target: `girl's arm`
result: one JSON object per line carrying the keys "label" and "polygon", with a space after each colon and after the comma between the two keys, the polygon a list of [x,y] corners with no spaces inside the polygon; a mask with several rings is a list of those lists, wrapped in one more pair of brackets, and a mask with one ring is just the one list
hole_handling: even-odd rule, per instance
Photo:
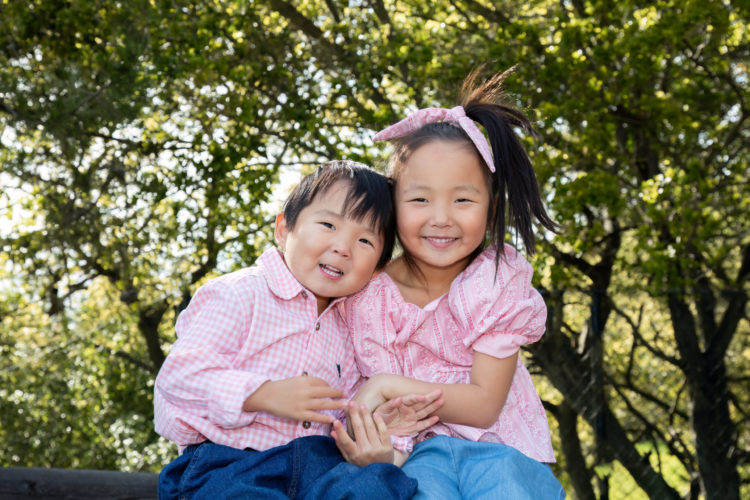
{"label": "girl's arm", "polygon": [[385,401],[410,394],[427,393],[441,388],[445,404],[434,413],[444,422],[483,428],[488,428],[496,421],[505,403],[514,376],[518,353],[502,359],[475,351],[473,359],[470,382],[466,384],[441,384],[422,381],[398,375],[378,374],[368,380],[360,389],[354,399],[358,402],[365,404],[372,410]]}

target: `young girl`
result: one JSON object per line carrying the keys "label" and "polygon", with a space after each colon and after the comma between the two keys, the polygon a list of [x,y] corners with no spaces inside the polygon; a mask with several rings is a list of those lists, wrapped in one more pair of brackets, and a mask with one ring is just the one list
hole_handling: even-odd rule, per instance
{"label": "young girl", "polygon": [[[506,72],[473,89],[476,72],[463,84],[464,104],[451,109],[425,108],[375,135],[375,140],[399,139],[388,164],[394,185],[398,238],[404,252],[345,304],[348,325],[353,335],[357,361],[363,376],[372,377],[359,391],[357,400],[372,408],[385,399],[442,388],[445,404],[437,413],[441,421],[418,435],[412,452],[411,441],[396,443],[396,447],[411,454],[402,469],[420,483],[417,498],[564,498],[565,493],[545,462],[554,462],[546,415],[528,372],[517,353],[520,346],[539,340],[545,328],[546,308],[541,296],[531,287],[532,267],[513,247],[504,244],[506,225],[514,227],[529,254],[535,252],[533,218],[550,231],[556,228],[544,210],[532,165],[512,127],[534,132],[525,114],[499,101]],[[484,126],[493,149],[488,144],[475,122]]]}

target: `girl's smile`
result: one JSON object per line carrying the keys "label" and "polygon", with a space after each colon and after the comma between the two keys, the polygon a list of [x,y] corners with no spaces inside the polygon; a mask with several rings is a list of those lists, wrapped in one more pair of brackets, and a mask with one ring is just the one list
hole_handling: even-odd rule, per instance
{"label": "girl's smile", "polygon": [[459,273],[468,262],[469,257],[484,241],[487,225],[490,197],[484,171],[476,153],[472,149],[454,141],[436,140],[417,148],[409,157],[401,169],[397,179],[395,193],[398,235],[401,243],[429,282],[431,272],[439,270]]}

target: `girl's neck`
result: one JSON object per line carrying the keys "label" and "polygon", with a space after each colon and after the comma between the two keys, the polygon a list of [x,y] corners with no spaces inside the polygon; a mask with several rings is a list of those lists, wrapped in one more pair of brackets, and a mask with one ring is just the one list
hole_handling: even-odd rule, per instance
{"label": "girl's neck", "polygon": [[447,268],[437,268],[425,266],[420,266],[418,262],[410,266],[403,257],[398,257],[386,266],[385,271],[398,287],[405,301],[423,307],[448,292],[453,281],[464,268],[466,263],[462,262]]}

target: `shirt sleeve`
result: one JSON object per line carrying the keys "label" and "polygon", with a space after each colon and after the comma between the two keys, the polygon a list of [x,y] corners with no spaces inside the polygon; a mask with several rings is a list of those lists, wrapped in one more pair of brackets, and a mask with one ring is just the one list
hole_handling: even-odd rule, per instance
{"label": "shirt sleeve", "polygon": [[[243,402],[269,378],[263,375],[235,369],[233,362],[246,340],[252,319],[248,299],[244,299],[226,283],[216,280],[201,287],[191,301],[188,307],[179,317],[176,326],[177,338],[157,377],[155,387],[155,413],[169,416],[173,423],[163,425],[164,429],[174,428],[184,414],[206,419],[215,425],[225,428],[235,428],[248,425],[254,421],[256,413],[242,411]],[[174,435],[184,441],[185,429],[175,429]],[[171,439],[170,435],[161,434]]]}
{"label": "shirt sleeve", "polygon": [[547,310],[541,295],[530,285],[534,268],[512,247],[506,245],[505,254],[496,266],[494,255],[494,248],[484,251],[454,283],[449,293],[449,304],[452,313],[466,334],[463,339],[465,345],[477,351],[499,358],[505,358],[515,353],[521,346],[535,342],[544,334]]}
{"label": "shirt sleeve", "polygon": [[416,434],[409,436],[397,436],[391,435],[391,440],[393,448],[405,454],[410,454],[413,450],[414,441]]}

